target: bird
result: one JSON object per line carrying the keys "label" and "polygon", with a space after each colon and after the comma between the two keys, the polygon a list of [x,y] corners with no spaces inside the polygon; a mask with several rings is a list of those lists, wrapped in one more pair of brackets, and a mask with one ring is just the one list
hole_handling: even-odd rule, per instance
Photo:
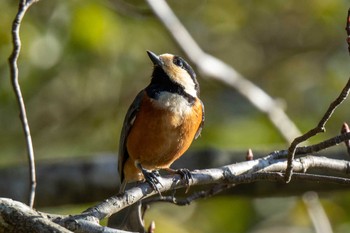
{"label": "bird", "polygon": [[174,161],[181,157],[190,146],[193,140],[198,138],[201,133],[204,123],[204,103],[199,99],[200,89],[194,70],[182,57],[168,53],[157,55],[150,51],[146,51],[153,64],[153,71],[151,76],[151,80],[148,86],[139,92],[130,106],[126,114],[121,132],[119,144],[118,169],[121,184],[119,192],[123,193],[128,183],[144,181],[148,182],[154,190],[158,191],[157,184],[161,185],[159,181],[159,170],[165,170],[178,173],[187,180],[186,185],[191,175],[187,169],[174,170],[169,167]]}

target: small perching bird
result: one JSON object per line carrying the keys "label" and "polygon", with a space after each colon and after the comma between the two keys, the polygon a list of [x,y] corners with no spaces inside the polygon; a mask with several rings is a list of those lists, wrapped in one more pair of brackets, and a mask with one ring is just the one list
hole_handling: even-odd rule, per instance
{"label": "small perching bird", "polygon": [[[125,118],[120,138],[119,151],[118,169],[121,180],[121,185],[120,192],[124,192],[126,184],[132,182],[146,180],[156,190],[158,190],[156,185],[159,183],[157,170],[162,169],[173,171],[169,168],[172,163],[184,154],[194,140],[200,135],[204,121],[204,107],[202,102],[199,98],[199,85],[197,81],[195,73],[189,64],[182,58],[178,56],[170,54],[163,54],[158,56],[152,52],[147,51],[149,57],[153,63],[154,67],[150,84],[138,94],[129,108]],[[188,179],[191,174],[185,169],[180,169],[176,171]]]}

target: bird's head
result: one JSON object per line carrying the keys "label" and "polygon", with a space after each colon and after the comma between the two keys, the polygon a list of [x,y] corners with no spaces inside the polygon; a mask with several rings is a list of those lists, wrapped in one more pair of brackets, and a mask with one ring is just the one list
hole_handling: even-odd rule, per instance
{"label": "bird's head", "polygon": [[154,67],[151,83],[150,85],[152,85],[165,91],[174,92],[183,92],[195,98],[199,95],[199,85],[197,81],[195,72],[189,64],[182,58],[176,55],[168,54],[157,55],[151,51],[147,51],[148,55],[153,63]]}

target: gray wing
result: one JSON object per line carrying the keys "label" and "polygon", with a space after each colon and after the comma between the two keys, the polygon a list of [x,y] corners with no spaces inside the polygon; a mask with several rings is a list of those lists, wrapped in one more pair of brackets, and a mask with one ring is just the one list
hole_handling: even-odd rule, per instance
{"label": "gray wing", "polygon": [[144,94],[145,94],[143,90],[142,91],[138,93],[133,102],[129,108],[125,117],[122,130],[121,132],[119,144],[118,163],[118,171],[121,183],[124,181],[124,177],[123,170],[124,165],[129,156],[126,146],[126,140],[137,114],[139,110],[142,99]]}
{"label": "gray wing", "polygon": [[199,99],[200,103],[201,101],[202,109],[202,119],[201,124],[200,124],[198,129],[197,130],[196,134],[195,135],[195,139],[196,139],[200,136],[203,126],[204,128],[205,114],[204,105],[202,101]]}

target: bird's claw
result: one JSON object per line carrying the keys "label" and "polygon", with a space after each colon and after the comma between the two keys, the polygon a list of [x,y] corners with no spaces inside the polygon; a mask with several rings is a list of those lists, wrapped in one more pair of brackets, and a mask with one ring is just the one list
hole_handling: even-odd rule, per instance
{"label": "bird's claw", "polygon": [[179,169],[175,171],[175,172],[181,176],[181,179],[185,181],[186,189],[186,193],[188,192],[190,185],[190,179],[192,182],[193,178],[191,173],[188,169],[184,168],[181,168],[183,169]]}
{"label": "bird's claw", "polygon": [[160,194],[160,190],[158,189],[157,185],[158,183],[161,187],[162,185],[159,180],[160,175],[158,171],[157,170],[149,171],[145,169],[140,165],[142,164],[138,164],[138,167],[141,171],[144,177],[146,182],[156,191]]}
{"label": "bird's claw", "polygon": [[148,171],[144,169],[142,172],[147,183],[151,185],[152,188],[160,194],[160,192],[157,186],[158,183],[161,187],[162,185],[159,180],[158,177],[160,177],[160,175],[158,171]]}

